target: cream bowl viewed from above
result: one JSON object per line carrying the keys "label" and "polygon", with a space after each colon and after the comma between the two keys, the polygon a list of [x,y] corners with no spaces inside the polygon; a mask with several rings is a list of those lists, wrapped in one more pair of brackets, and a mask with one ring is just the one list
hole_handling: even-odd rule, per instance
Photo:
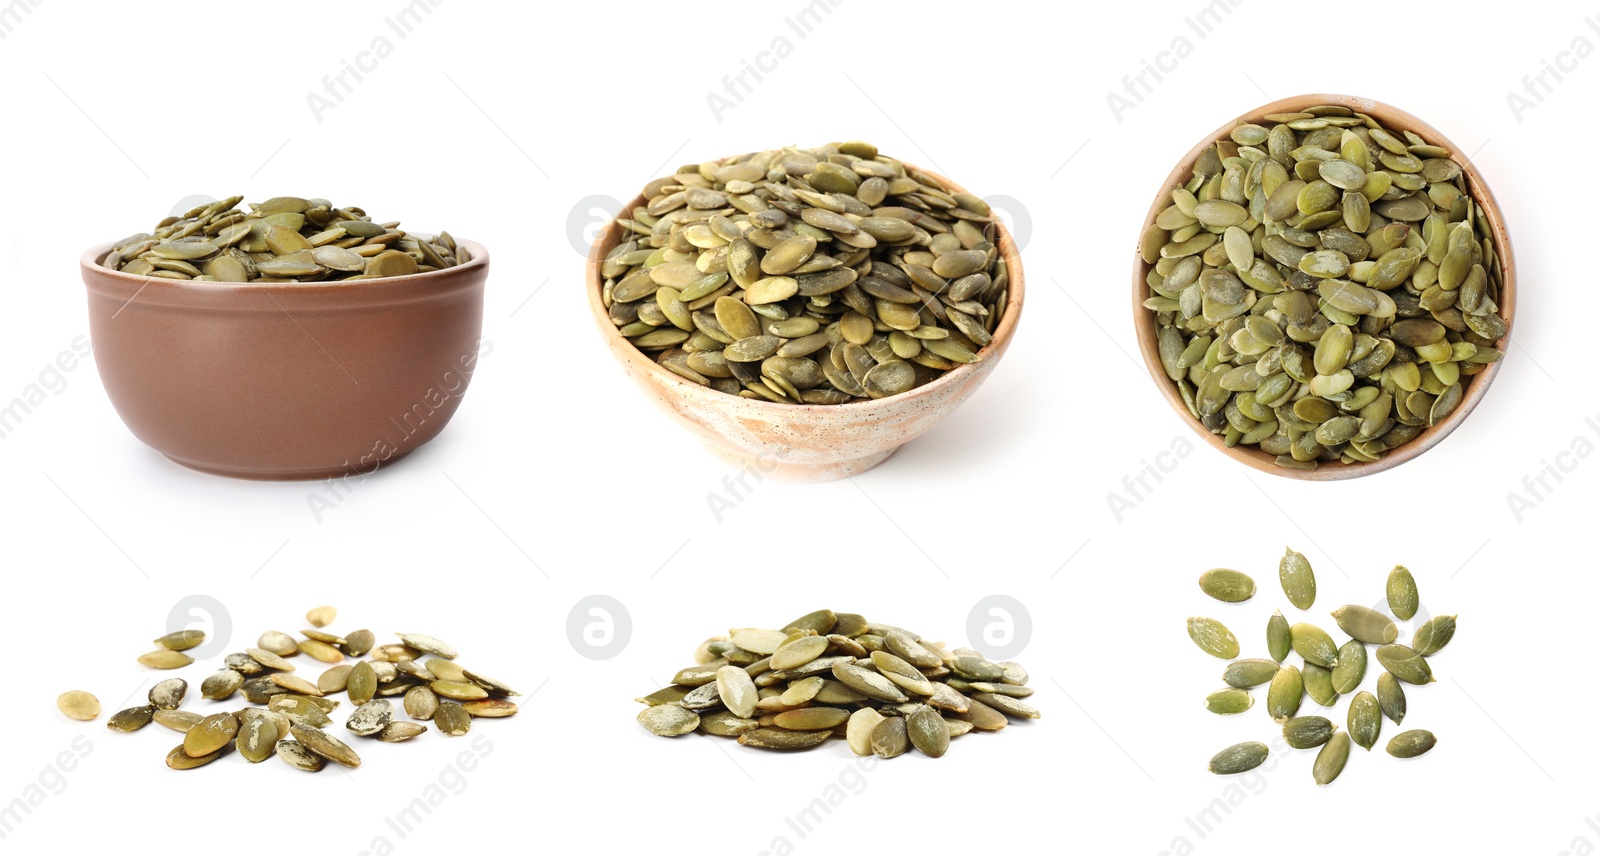
{"label": "cream bowl viewed from above", "polygon": [[[1139,348],[1153,381],[1169,405],[1207,444],[1254,470],[1297,480],[1324,481],[1354,478],[1382,472],[1419,457],[1459,427],[1483,398],[1497,374],[1509,340],[1516,307],[1517,271],[1511,243],[1498,203],[1469,154],[1422,120],[1397,108],[1369,99],[1342,95],[1308,94],[1273,102],[1233,119],[1199,141],[1174,167],[1163,182],[1143,221],[1133,260],[1132,305]],[[1211,224],[1184,215],[1175,192],[1189,182],[1203,154],[1217,167],[1215,146],[1253,145],[1261,153],[1274,143],[1266,129],[1289,126],[1283,117],[1324,106],[1348,109],[1354,118],[1365,115],[1396,134],[1376,136],[1364,189],[1361,175],[1341,175],[1337,170],[1352,171],[1342,152],[1320,151],[1323,160],[1337,160],[1336,168],[1317,163],[1301,174],[1289,168],[1284,188],[1298,179],[1333,197],[1343,185],[1343,208],[1329,208],[1303,194],[1288,220],[1272,222],[1273,231],[1265,236],[1257,201],[1248,197],[1229,211],[1214,206]],[[1459,222],[1428,223],[1416,206],[1442,202],[1472,211],[1473,227],[1465,230],[1471,257],[1482,258],[1473,302],[1454,278],[1447,286],[1425,235],[1428,226],[1455,227]],[[1366,278],[1379,268],[1364,252],[1397,239],[1410,266],[1392,286],[1392,276]],[[1175,292],[1197,290],[1200,299],[1183,309],[1183,294],[1160,295],[1154,287],[1168,285],[1157,264],[1175,276],[1183,257],[1204,259],[1198,280],[1189,276],[1198,265],[1190,264]],[[1180,337],[1203,315],[1207,332],[1230,332],[1225,344],[1220,334],[1212,338],[1202,362],[1188,352],[1207,343]],[[1218,380],[1219,389],[1203,390],[1196,377],[1222,368],[1239,375]],[[1401,375],[1385,375],[1387,361],[1356,359],[1363,349],[1388,352]],[[1302,371],[1319,376],[1283,378],[1283,356],[1305,359]],[[1338,326],[1341,340],[1325,349],[1333,355],[1324,364],[1319,329]],[[1410,187],[1393,184],[1394,192],[1365,205],[1364,193],[1400,180],[1404,172]],[[1353,395],[1364,379],[1380,400],[1363,409]],[[1178,247],[1174,236],[1192,235],[1205,244],[1208,231],[1212,236],[1209,248]],[[1242,214],[1248,218],[1235,229],[1231,248],[1221,224]],[[1280,454],[1252,445],[1249,431],[1258,431]],[[1268,381],[1295,380],[1290,384],[1272,383],[1272,401],[1256,401],[1255,392],[1269,388]],[[1373,226],[1364,235],[1345,227],[1369,217]],[[1253,124],[1242,144],[1231,135],[1242,122]],[[1290,304],[1316,323],[1293,319],[1281,306]],[[1321,131],[1315,118],[1301,120],[1300,132]],[[1253,254],[1252,270],[1242,277],[1236,275],[1247,254]],[[1393,237],[1379,234],[1379,224],[1404,226]],[[1279,259],[1305,253],[1296,271]],[[1243,304],[1249,305],[1244,314],[1216,323]],[[1426,144],[1398,139],[1405,131],[1418,135]],[[1332,241],[1353,253],[1324,252]],[[1307,224],[1283,237],[1290,222]],[[1284,355],[1282,347],[1296,345],[1300,354]],[[1224,325],[1243,319],[1245,329],[1235,330]],[[1313,216],[1334,220],[1327,225],[1313,224]],[[1233,360],[1218,358],[1220,342]],[[1403,396],[1408,409],[1401,413],[1396,399]],[[1244,301],[1238,301],[1240,280],[1244,279]],[[1393,405],[1386,414],[1376,412],[1387,401]],[[1414,344],[1431,351],[1427,356],[1414,351]],[[1283,240],[1268,251],[1264,245],[1279,238]],[[1234,350],[1241,333],[1244,351]],[[1400,200],[1413,208],[1392,207]],[[1354,349],[1337,347],[1355,340]],[[1363,282],[1381,283],[1368,290]],[[1404,359],[1393,357],[1396,345]],[[1353,375],[1350,366],[1368,374]],[[1355,134],[1344,128],[1345,141]],[[1380,211],[1395,217],[1380,220]]]}
{"label": "cream bowl viewed from above", "polygon": [[[602,269],[609,254],[629,236],[629,229],[614,220],[600,230],[591,247],[587,267],[588,299],[596,324],[613,358],[647,396],[696,435],[708,449],[739,469],[751,468],[766,478],[805,482],[829,481],[859,474],[887,460],[900,446],[925,433],[969,399],[996,368],[1014,336],[1024,300],[1025,284],[1018,249],[1009,230],[995,217],[995,251],[1005,262],[1010,282],[990,342],[979,350],[975,361],[956,366],[924,384],[898,394],[840,404],[781,403],[729,394],[682,377],[667,369],[621,334],[606,305]],[[965,192],[948,180],[921,170],[953,193]],[[622,208],[623,216],[647,203],[641,195]]]}

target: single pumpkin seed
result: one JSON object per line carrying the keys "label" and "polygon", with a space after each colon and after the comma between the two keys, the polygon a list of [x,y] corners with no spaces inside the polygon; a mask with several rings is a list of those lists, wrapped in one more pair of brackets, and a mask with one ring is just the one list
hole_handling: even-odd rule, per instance
{"label": "single pumpkin seed", "polygon": [[1430,751],[1437,743],[1436,737],[1429,731],[1419,729],[1402,732],[1391,739],[1387,745],[1386,750],[1393,757],[1404,759],[1416,758]]}
{"label": "single pumpkin seed", "polygon": [[1370,693],[1362,691],[1352,697],[1347,716],[1347,729],[1356,744],[1369,751],[1375,745],[1381,730],[1382,714],[1378,700]]}
{"label": "single pumpkin seed", "polygon": [[1378,648],[1376,654],[1378,660],[1387,672],[1401,681],[1416,685],[1424,685],[1435,681],[1431,667],[1426,659],[1415,650],[1407,646],[1396,644],[1389,644]]}
{"label": "single pumpkin seed", "polygon": [[1389,575],[1386,587],[1387,598],[1391,612],[1400,620],[1410,620],[1416,613],[1419,607],[1419,596],[1416,583],[1412,574],[1407,568],[1397,565]]}
{"label": "single pumpkin seed", "polygon": [[1254,698],[1250,693],[1242,689],[1234,688],[1228,688],[1211,693],[1206,698],[1206,707],[1208,711],[1221,715],[1234,715],[1242,713],[1248,710],[1253,706]]}
{"label": "single pumpkin seed", "polygon": [[1349,604],[1338,608],[1331,613],[1340,628],[1354,639],[1370,644],[1382,645],[1394,642],[1398,636],[1398,629],[1392,620],[1376,610],[1353,604]]}
{"label": "single pumpkin seed", "polygon": [[1231,660],[1239,656],[1240,646],[1236,636],[1219,620],[1202,617],[1190,617],[1188,621],[1188,632],[1190,637],[1201,650],[1215,657]]}
{"label": "single pumpkin seed", "polygon": [[1206,571],[1199,579],[1200,588],[1205,594],[1219,601],[1230,603],[1240,603],[1248,600],[1255,594],[1256,586],[1253,579],[1244,573],[1228,569],[1220,568]]}
{"label": "single pumpkin seed", "polygon": [[1304,610],[1312,608],[1316,595],[1316,581],[1311,565],[1304,555],[1287,547],[1284,555],[1280,562],[1280,581],[1286,596],[1295,607]]}
{"label": "single pumpkin seed", "polygon": [[1286,743],[1296,749],[1306,749],[1318,747],[1327,742],[1333,735],[1335,728],[1332,722],[1324,717],[1313,715],[1292,717],[1283,723],[1283,735]]}
{"label": "single pumpkin seed", "polygon": [[1349,734],[1342,731],[1334,734],[1324,743],[1313,764],[1313,778],[1317,785],[1328,785],[1340,775],[1349,758],[1351,741]]}
{"label": "single pumpkin seed", "polygon": [[64,693],[58,696],[57,703],[58,709],[65,715],[72,719],[80,721],[92,721],[100,715],[101,707],[97,697],[85,691],[73,690]]}
{"label": "single pumpkin seed", "polygon": [[1258,742],[1245,742],[1226,748],[1212,757],[1208,764],[1208,769],[1211,773],[1219,775],[1231,775],[1245,773],[1258,767],[1268,758],[1269,748],[1265,744]]}
{"label": "single pumpkin seed", "polygon": [[1418,654],[1429,656],[1443,649],[1452,640],[1456,627],[1456,615],[1436,616],[1426,622],[1414,633],[1411,646]]}
{"label": "single pumpkin seed", "polygon": [[1314,625],[1307,623],[1302,623],[1291,626],[1291,637],[1293,650],[1299,654],[1309,663],[1330,669],[1337,665],[1338,659],[1338,650],[1329,634]]}

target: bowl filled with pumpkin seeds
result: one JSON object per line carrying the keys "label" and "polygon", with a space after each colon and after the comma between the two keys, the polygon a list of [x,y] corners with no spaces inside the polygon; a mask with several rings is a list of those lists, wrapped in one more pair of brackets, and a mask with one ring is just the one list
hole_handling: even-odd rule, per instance
{"label": "bowl filled with pumpkin seeds", "polygon": [[391,464],[437,436],[456,413],[478,359],[488,255],[483,246],[449,236],[412,234],[395,222],[377,222],[359,207],[340,207],[320,198],[278,197],[245,206],[237,195],[160,220],[152,230],[93,248],[81,258],[96,364],[114,408],[137,438],[184,466],[216,474],[252,479],[313,479],[367,472]]}
{"label": "bowl filled with pumpkin seeds", "polygon": [[985,202],[947,179],[879,153],[875,146],[857,141],[805,149],[792,147],[691,164],[649,183],[596,238],[588,261],[588,291],[595,320],[616,360],[641,389],[719,455],[740,467],[757,466],[765,476],[802,481],[838,479],[862,472],[887,459],[898,447],[927,431],[973,395],[1005,354],[1020,315],[1025,286],[1015,241]]}
{"label": "bowl filled with pumpkin seeds", "polygon": [[1504,356],[1515,310],[1515,267],[1508,233],[1490,188],[1466,153],[1425,122],[1399,109],[1361,97],[1306,95],[1266,104],[1210,133],[1181,160],[1162,185],[1143,226],[1133,277],[1134,314],[1144,360],[1167,401],[1209,444],[1259,471],[1306,480],[1336,480],[1381,472],[1419,456],[1452,432],[1482,400]]}

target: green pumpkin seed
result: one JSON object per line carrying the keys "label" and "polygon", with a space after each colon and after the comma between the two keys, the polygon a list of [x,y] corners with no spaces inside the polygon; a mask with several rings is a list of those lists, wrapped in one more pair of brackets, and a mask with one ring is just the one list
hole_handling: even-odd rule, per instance
{"label": "green pumpkin seed", "polygon": [[[471,717],[461,705],[452,701],[440,701],[433,720],[440,733],[449,736],[462,736],[469,732],[471,725]],[[648,708],[646,712],[668,709],[672,706],[663,706]],[[697,720],[684,733],[692,732],[699,725]],[[640,722],[651,728],[641,714]],[[656,715],[665,718],[666,714]],[[682,725],[681,719],[676,723]],[[668,734],[662,736],[677,736]]]}
{"label": "green pumpkin seed", "polygon": [[183,667],[192,664],[194,661],[192,657],[177,651],[162,648],[140,656],[137,662],[149,668],[163,670],[169,670]]}
{"label": "green pumpkin seed", "polygon": [[1267,695],[1267,711],[1273,721],[1281,723],[1295,716],[1301,705],[1304,694],[1304,685],[1301,671],[1293,666],[1283,666],[1273,676]]}
{"label": "green pumpkin seed", "polygon": [[1291,626],[1292,648],[1309,663],[1326,668],[1331,669],[1338,663],[1338,650],[1329,634],[1317,627],[1308,623],[1302,623]]}
{"label": "green pumpkin seed", "polygon": [[1378,648],[1376,654],[1377,659],[1387,672],[1401,681],[1416,685],[1424,685],[1435,681],[1431,667],[1426,659],[1415,650],[1407,646],[1396,644],[1389,644]]}
{"label": "green pumpkin seed", "polygon": [[1201,590],[1210,597],[1223,602],[1236,603],[1247,601],[1255,594],[1256,588],[1254,581],[1247,575],[1237,571],[1219,568],[1210,570],[1201,575],[1199,582]]}
{"label": "green pumpkin seed", "polygon": [[188,686],[186,681],[174,678],[158,682],[148,691],[148,699],[152,707],[164,710],[175,710],[180,706],[186,695]]}
{"label": "green pumpkin seed", "polygon": [[1240,645],[1234,634],[1224,625],[1215,619],[1200,617],[1191,617],[1188,621],[1188,632],[1190,637],[1201,650],[1213,656],[1227,660],[1237,658],[1240,652]]}
{"label": "green pumpkin seed", "polygon": [[1316,784],[1321,785],[1331,784],[1340,774],[1349,759],[1351,739],[1347,733],[1339,732],[1334,734],[1324,743],[1313,764],[1313,777]]}
{"label": "green pumpkin seed", "polygon": [[278,740],[275,749],[275,754],[295,769],[311,772],[318,772],[325,766],[326,760],[321,756],[312,752],[297,740],[289,739]]}
{"label": "green pumpkin seed", "polygon": [[1331,670],[1327,668],[1309,662],[1304,664],[1301,670],[1303,684],[1307,696],[1320,705],[1326,707],[1334,705],[1340,696],[1333,688]]}
{"label": "green pumpkin seed", "polygon": [[942,757],[948,751],[950,740],[949,730],[943,718],[932,708],[924,707],[907,719],[906,724],[909,741],[917,750],[932,758]]}
{"label": "green pumpkin seed", "polygon": [[1369,751],[1375,745],[1381,730],[1382,716],[1379,702],[1371,693],[1361,692],[1352,697],[1347,716],[1347,728],[1353,740],[1364,749]]}
{"label": "green pumpkin seed", "polygon": [[1296,749],[1308,749],[1323,745],[1333,736],[1335,728],[1332,722],[1324,717],[1312,715],[1293,717],[1283,723],[1283,735],[1286,743]]}
{"label": "green pumpkin seed", "polygon": [[1437,616],[1430,619],[1415,631],[1411,646],[1418,654],[1429,656],[1443,649],[1452,640],[1456,627],[1456,615]]}
{"label": "green pumpkin seed", "polygon": [[1269,748],[1265,744],[1258,742],[1245,742],[1227,748],[1213,756],[1208,764],[1209,772],[1219,775],[1229,775],[1245,773],[1258,767],[1268,758]]}
{"label": "green pumpkin seed", "polygon": [[361,759],[348,745],[318,729],[293,723],[290,730],[292,737],[305,749],[318,756],[350,768],[360,767]]}
{"label": "green pumpkin seed", "polygon": [[187,629],[167,634],[154,640],[154,644],[161,648],[174,651],[184,651],[197,647],[205,642],[206,638],[204,631],[193,629]]}
{"label": "green pumpkin seed", "polygon": [[230,747],[227,743],[214,751],[204,755],[196,756],[188,754],[183,745],[179,745],[170,751],[166,758],[166,764],[170,769],[181,770],[194,769],[212,762],[228,752]]}
{"label": "green pumpkin seed", "polygon": [[1391,739],[1387,745],[1386,750],[1393,757],[1404,759],[1416,758],[1430,751],[1437,743],[1436,737],[1429,731],[1419,729],[1402,732]]}
{"label": "green pumpkin seed", "polygon": [[1341,630],[1353,638],[1367,644],[1382,645],[1394,642],[1398,636],[1398,629],[1392,620],[1376,610],[1353,604],[1349,604],[1338,608],[1331,613]]}
{"label": "green pumpkin seed", "polygon": [[1275,610],[1273,615],[1269,618],[1266,634],[1268,648],[1271,658],[1280,663],[1287,657],[1292,648],[1292,634],[1290,625],[1280,611]]}
{"label": "green pumpkin seed", "polygon": [[909,748],[909,733],[906,718],[898,716],[893,716],[885,719],[874,728],[871,739],[871,744],[874,754],[881,758],[891,758],[904,754]]}
{"label": "green pumpkin seed", "polygon": [[196,758],[213,753],[230,743],[237,735],[239,723],[236,717],[230,713],[220,713],[206,716],[186,732],[183,746],[184,752],[192,758]]}
{"label": "green pumpkin seed", "polygon": [[1267,659],[1245,659],[1233,662],[1224,671],[1223,680],[1228,686],[1241,689],[1249,689],[1271,682],[1279,671],[1279,664],[1275,661]]}
{"label": "green pumpkin seed", "polygon": [[780,728],[763,727],[740,735],[737,740],[741,745],[757,748],[779,751],[797,751],[813,748],[825,742],[833,735],[830,730],[806,731],[791,731]]}
{"label": "green pumpkin seed", "polygon": [[1304,610],[1312,608],[1316,594],[1316,581],[1311,565],[1304,555],[1286,547],[1285,555],[1280,561],[1280,582],[1287,598],[1297,608]]}
{"label": "green pumpkin seed", "polygon": [[1234,715],[1242,713],[1248,710],[1253,706],[1254,698],[1250,693],[1242,689],[1230,688],[1214,692],[1206,697],[1206,707],[1208,711],[1221,715]]}
{"label": "green pumpkin seed", "polygon": [[1365,675],[1367,664],[1367,654],[1365,646],[1360,640],[1352,639],[1338,649],[1337,664],[1331,670],[1331,680],[1335,692],[1342,694],[1353,692],[1361,683]]}
{"label": "green pumpkin seed", "polygon": [[1398,726],[1405,717],[1407,704],[1405,695],[1399,681],[1393,674],[1386,671],[1378,676],[1376,696],[1382,713]]}
{"label": "green pumpkin seed", "polygon": [[1401,620],[1409,620],[1415,615],[1419,607],[1420,600],[1415,579],[1407,568],[1397,565],[1389,575],[1386,588],[1388,602],[1392,613]]}
{"label": "green pumpkin seed", "polygon": [[127,733],[140,730],[151,722],[156,708],[148,705],[124,709],[112,715],[107,722],[108,729]]}

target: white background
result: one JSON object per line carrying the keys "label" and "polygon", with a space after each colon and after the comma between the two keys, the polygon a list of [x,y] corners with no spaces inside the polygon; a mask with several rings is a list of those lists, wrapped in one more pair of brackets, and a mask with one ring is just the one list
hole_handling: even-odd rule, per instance
{"label": "white background", "polygon": [[[0,442],[7,587],[0,604],[13,664],[0,803],[42,795],[0,841],[12,853],[131,846],[154,834],[256,849],[263,836],[355,855],[383,842],[406,854],[476,842],[524,850],[830,852],[891,847],[1229,853],[1272,839],[1402,841],[1448,851],[1557,853],[1600,837],[1591,777],[1593,530],[1599,463],[1563,457],[1575,470],[1535,501],[1522,485],[1581,437],[1595,446],[1592,216],[1588,164],[1600,59],[1582,58],[1519,122],[1506,96],[1580,38],[1600,45],[1592,4],[1455,5],[1419,26],[1350,8],[1239,2],[1205,38],[1185,24],[1204,3],[1030,4],[843,0],[803,39],[785,25],[805,4],[440,4],[403,40],[384,24],[404,3],[150,4],[28,0],[0,46],[7,119],[0,140],[1,403],[23,394],[88,325],[76,259],[89,246],[145,229],[190,195],[316,195],[485,243],[494,257],[483,335],[493,344],[456,419],[440,439],[314,517],[305,484],[256,484],[191,473],[140,444],[120,423],[87,362]],[[1215,126],[1274,97],[1329,90],[1377,98],[1423,116],[1476,158],[1514,231],[1522,292],[1510,355],[1483,406],[1439,448],[1391,473],[1343,484],[1302,484],[1252,473],[1200,445],[1157,394],[1137,357],[1128,305],[1130,247],[1168,165]],[[600,216],[577,204],[594,194],[622,199],[677,165],[765,147],[861,137],[1009,204],[1008,217],[1032,225],[1024,256],[1030,299],[1007,362],[965,408],[871,473],[816,487],[762,483],[718,522],[707,502],[732,472],[639,396],[606,355],[583,302],[583,258],[568,239]],[[274,760],[251,768],[236,757],[185,775],[161,766],[176,736],[157,727],[129,736],[60,717],[51,700],[65,688],[94,690],[109,712],[135,702],[158,676],[133,662],[197,594],[221,604],[196,622],[231,631],[217,659],[326,601],[343,610],[335,629],[422,630],[452,641],[465,661],[531,692],[518,718],[477,723],[478,746],[432,733],[405,746],[358,743],[367,764],[310,778]],[[1041,722],[959,739],[943,761],[907,756],[861,773],[841,742],[801,756],[773,756],[707,738],[655,739],[634,724],[635,698],[665,683],[703,637],[731,626],[776,625],[825,604],[965,645],[969,610],[994,593],[1021,601]],[[1376,604],[1394,562],[1415,570],[1429,612],[1462,615],[1458,640],[1434,661],[1440,683],[1412,691],[1408,726],[1435,730],[1440,747],[1412,763],[1358,750],[1334,787],[1311,784],[1311,752],[1276,755],[1271,772],[1230,782],[1203,770],[1216,749],[1275,733],[1262,708],[1226,721],[1201,709],[1223,666],[1188,643],[1183,619],[1201,612],[1227,620],[1258,657],[1266,615],[1283,605],[1275,564],[1286,543],[1308,554],[1322,582],[1313,622],[1343,602]],[[568,611],[594,593],[620,601],[632,634],[619,656],[591,661],[568,638]],[[336,108],[315,116],[306,98],[381,35],[394,49]],[[782,35],[794,49],[732,109],[714,115],[706,96]],[[1114,116],[1106,96],[1183,36],[1190,49],[1135,108]],[[1207,602],[1193,579],[1218,564],[1253,572],[1263,592],[1242,608]],[[1118,520],[1106,498],[1173,444],[1193,451]],[[384,821],[442,780],[447,797],[403,840]],[[844,776],[844,797],[805,838],[785,823]],[[1187,822],[1219,798],[1235,804],[1205,835]],[[62,776],[51,767],[76,742],[83,756]],[[1514,517],[1509,494],[1535,506]]]}

